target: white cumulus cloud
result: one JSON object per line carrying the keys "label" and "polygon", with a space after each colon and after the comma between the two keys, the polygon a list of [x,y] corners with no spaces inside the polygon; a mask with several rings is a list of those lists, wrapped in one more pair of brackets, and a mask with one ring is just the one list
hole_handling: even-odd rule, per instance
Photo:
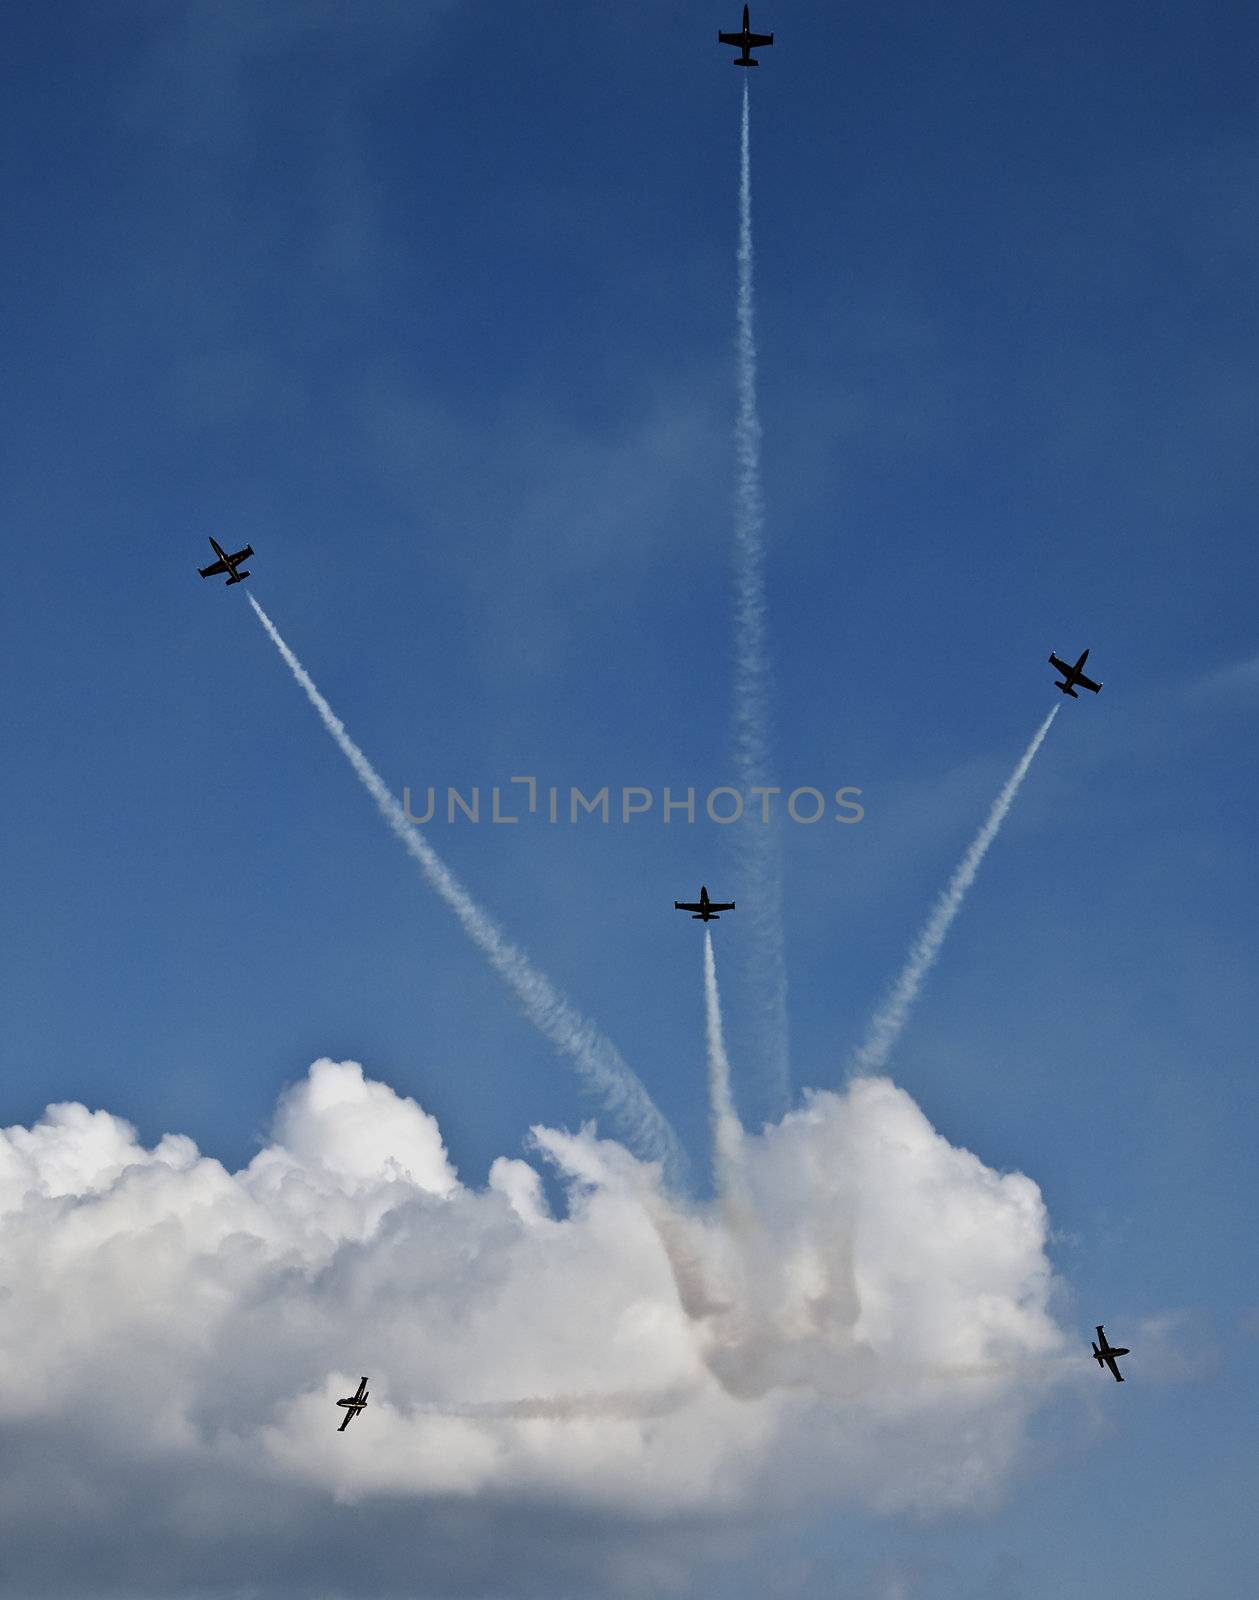
{"label": "white cumulus cloud", "polygon": [[[604,1556],[629,1523],[741,1517],[774,1504],[940,1510],[988,1501],[1016,1464],[1025,1420],[1059,1368],[1062,1337],[1050,1315],[1045,1206],[1030,1178],[999,1174],[937,1134],[908,1095],[882,1078],[808,1096],[803,1108],[743,1143],[746,1200],[738,1216],[667,1193],[658,1168],[592,1131],[533,1130],[531,1160],[497,1159],[483,1188],[459,1182],[432,1116],[352,1063],[317,1062],[279,1101],[270,1144],[235,1174],[175,1135],[146,1150],[124,1120],[76,1105],[52,1106],[37,1126],[0,1132],[0,1502],[22,1533],[9,1551],[17,1570],[96,1572],[84,1593],[146,1593],[141,1576],[160,1574],[167,1593],[199,1593],[245,1564],[266,1596],[288,1590],[257,1575],[283,1573],[298,1587],[317,1551],[325,1593],[391,1593],[374,1555],[339,1548],[339,1518],[410,1519],[389,1560],[407,1551],[416,1592],[446,1593],[414,1545],[427,1519],[459,1507],[464,1537],[441,1555],[452,1593],[500,1593],[471,1573],[488,1537],[529,1542],[543,1517],[579,1517]],[[623,1592],[605,1574],[621,1567],[592,1553],[573,1593]],[[342,1435],[335,1404],[367,1373],[370,1406]],[[567,1199],[561,1215],[548,1205],[539,1165],[550,1165]],[[144,1530],[130,1560],[117,1521],[136,1513]],[[99,1578],[103,1550],[118,1587]],[[53,1532],[73,1529],[54,1557]]]}

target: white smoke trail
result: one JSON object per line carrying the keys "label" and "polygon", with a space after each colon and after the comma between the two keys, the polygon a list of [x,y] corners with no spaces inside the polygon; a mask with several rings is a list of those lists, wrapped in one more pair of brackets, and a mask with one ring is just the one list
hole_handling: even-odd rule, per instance
{"label": "white smoke trail", "polygon": [[734,762],[748,812],[734,830],[734,844],[745,889],[753,982],[759,1001],[750,1019],[755,1045],[779,1114],[789,1106],[791,1097],[780,824],[761,822],[761,803],[751,793],[772,783],[772,670],[768,646],[765,586],[765,535],[760,460],[761,427],[757,404],[754,314],[749,95],[745,82],[741,117],[737,302],[737,376],[735,534],[735,629]]}
{"label": "white smoke trail", "polygon": [[935,905],[883,1007],[871,1020],[864,1041],[855,1058],[855,1070],[861,1074],[880,1072],[906,1024],[926,975],[938,957],[945,939],[986,854],[1009,811],[1018,790],[1060,707],[1055,706],[1044,720],[995,801],[988,816]]}
{"label": "white smoke trail", "polygon": [[326,728],[377,805],[380,814],[420,868],[426,880],[456,915],[468,936],[515,993],[531,1023],[569,1058],[619,1123],[634,1146],[650,1159],[659,1159],[676,1182],[685,1162],[672,1129],[616,1048],[554,988],[474,901],[413,824],[347,731],[252,594],[248,596],[253,609]]}
{"label": "white smoke trail", "polygon": [[462,1402],[433,1402],[416,1407],[419,1415],[451,1417],[475,1421],[539,1420],[568,1421],[591,1419],[616,1420],[651,1420],[672,1414],[693,1399],[697,1391],[696,1386],[689,1385],[651,1391],[547,1396],[498,1401]]}
{"label": "white smoke trail", "polygon": [[730,1065],[724,1043],[720,1003],[711,930],[704,928],[704,969],[709,1092],[716,1167],[719,1191],[727,1197],[741,1190],[743,1132],[732,1097]]}

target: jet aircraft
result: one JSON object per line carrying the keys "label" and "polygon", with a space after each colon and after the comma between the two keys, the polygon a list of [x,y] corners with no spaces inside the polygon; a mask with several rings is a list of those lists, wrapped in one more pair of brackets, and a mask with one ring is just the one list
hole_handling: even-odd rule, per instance
{"label": "jet aircraft", "polygon": [[233,554],[227,553],[211,535],[209,540],[219,559],[205,569],[199,569],[200,575],[204,578],[228,572],[230,575],[227,580],[228,585],[240,582],[249,575],[248,571],[237,571],[239,564],[253,555],[252,547],[248,546]]}
{"label": "jet aircraft", "polygon": [[340,1427],[337,1431],[344,1431],[354,1417],[365,1408],[369,1392],[367,1388],[368,1378],[363,1376],[357,1391],[353,1396],[339,1399],[337,1405],[346,1409],[346,1414]]}
{"label": "jet aircraft", "polygon": [[755,67],[759,65],[758,61],[750,56],[750,52],[753,48],[771,46],[775,40],[773,34],[763,35],[754,33],[750,30],[749,13],[749,6],[745,4],[743,10],[742,31],[729,33],[719,31],[718,38],[720,43],[730,45],[741,51],[741,55],[734,60],[732,64],[742,67]]}
{"label": "jet aircraft", "polygon": [[1131,1353],[1127,1347],[1111,1347],[1107,1342],[1102,1325],[1098,1325],[1096,1330],[1100,1345],[1096,1342],[1092,1343],[1093,1357],[1100,1367],[1104,1365],[1109,1367],[1117,1382],[1125,1381],[1118,1368],[1116,1358]]}
{"label": "jet aircraft", "polygon": [[718,913],[735,909],[735,902],[718,903],[710,901],[706,887],[702,885],[699,903],[675,902],[675,908],[693,913],[692,919],[706,922],[710,920],[719,920]]}
{"label": "jet aircraft", "polygon": [[1082,687],[1098,693],[1103,685],[1093,681],[1083,673],[1082,669],[1090,651],[1086,649],[1073,666],[1059,659],[1052,650],[1048,661],[1063,675],[1064,681],[1055,683],[1062,693],[1077,699],[1076,688]]}

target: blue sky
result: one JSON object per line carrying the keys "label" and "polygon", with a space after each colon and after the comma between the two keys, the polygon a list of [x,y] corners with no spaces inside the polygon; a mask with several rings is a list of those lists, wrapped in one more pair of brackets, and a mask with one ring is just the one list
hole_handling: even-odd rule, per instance
{"label": "blue sky", "polygon": [[[4,1126],[71,1099],[127,1117],[147,1144],[177,1130],[235,1169],[263,1143],[278,1094],[319,1056],[354,1060],[432,1113],[466,1184],[522,1148],[530,1124],[574,1127],[596,1110],[420,880],[310,712],[238,591],[199,581],[209,536],[255,546],[250,586],[389,784],[700,787],[729,782],[734,250],[740,75],[714,43],[737,7],[294,4],[29,7],[8,30],[0,127],[9,177],[0,278],[6,312],[4,826]],[[1045,655],[1090,649],[1104,694],[1062,708],[890,1067],[941,1135],[1042,1186],[1068,1331],[1166,1326],[1164,1370],[1096,1395],[1096,1416],[1046,1419],[1003,1500],[963,1519],[884,1517],[846,1505],[758,1532],[745,1554],[754,1578],[790,1568],[800,1594],[1224,1596],[1253,1565],[1254,1253],[1255,660],[1259,186],[1253,14],[1124,2],[1112,7],[757,6],[752,23],[777,32],[751,85],[759,377],[778,760],[785,785],[861,786],[863,822],[783,829],[794,1082],[833,1088],[913,934],[1054,696]],[[709,1182],[698,932],[669,902],[732,882],[728,838],[649,817],[629,826],[431,824],[429,838],[474,893],[626,1054]],[[738,1043],[746,1009],[738,915],[719,927],[736,1092],[753,1127],[772,1109]],[[517,1593],[501,1574],[468,1593]]]}

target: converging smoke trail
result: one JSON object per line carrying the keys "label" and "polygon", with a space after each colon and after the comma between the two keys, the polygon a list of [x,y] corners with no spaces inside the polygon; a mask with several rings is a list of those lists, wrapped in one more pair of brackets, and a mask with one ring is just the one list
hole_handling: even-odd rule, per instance
{"label": "converging smoke trail", "polygon": [[984,858],[1011,807],[1018,790],[1060,707],[1055,706],[1044,720],[995,801],[988,816],[935,905],[882,1009],[873,1018],[854,1061],[857,1073],[876,1073],[882,1069],[905,1026],[926,975],[937,959],[947,935]]}
{"label": "converging smoke trail", "polygon": [[748,927],[751,937],[750,959],[760,1000],[753,1022],[757,1048],[780,1114],[791,1100],[780,826],[757,820],[759,806],[751,791],[772,786],[772,670],[768,646],[765,586],[765,536],[760,460],[761,427],[757,404],[752,241],[749,94],[745,81],[741,116],[737,301],[737,374],[735,534],[735,646],[734,753],[736,773],[749,813],[735,829],[735,849],[747,888]]}
{"label": "converging smoke trail", "polygon": [[721,1012],[711,931],[706,928],[704,934],[704,968],[709,1092],[718,1187],[724,1196],[741,1189],[742,1151],[743,1131],[732,1099],[730,1066],[724,1043]]}
{"label": "converging smoke trail", "polygon": [[327,729],[376,804],[381,815],[422,871],[427,881],[456,915],[468,936],[515,993],[531,1023],[568,1057],[643,1155],[663,1162],[667,1173],[676,1180],[685,1166],[675,1135],[641,1083],[614,1046],[555,989],[475,902],[415,827],[356,744],[254,597],[249,595],[252,608]]}

